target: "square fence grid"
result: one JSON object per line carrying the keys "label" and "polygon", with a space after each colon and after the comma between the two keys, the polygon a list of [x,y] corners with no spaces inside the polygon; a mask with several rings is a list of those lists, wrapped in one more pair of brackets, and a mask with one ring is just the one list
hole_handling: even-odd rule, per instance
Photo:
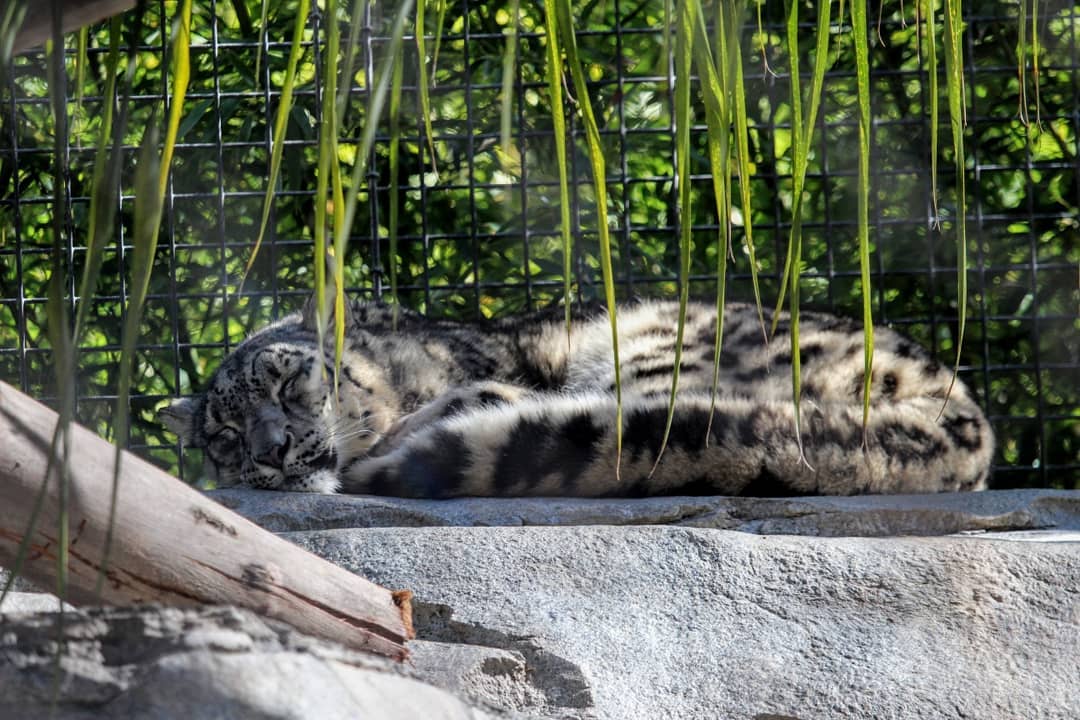
{"label": "square fence grid", "polygon": [[[1018,15],[1015,3],[980,0],[966,2],[967,166],[971,303],[960,371],[987,409],[999,438],[994,487],[1080,487],[1080,154],[1080,3],[1040,3],[1037,102],[1030,56],[1024,85],[1017,74]],[[190,479],[198,477],[199,453],[184,452],[152,416],[166,398],[195,391],[237,341],[272,317],[297,309],[310,291],[319,92],[323,83],[324,20],[316,6],[308,19],[300,75],[267,240],[242,288],[238,282],[257,235],[295,3],[271,3],[265,40],[257,33],[258,3],[198,2],[193,23],[192,73],[138,353],[131,448]],[[558,181],[546,82],[542,5],[522,4],[511,80],[512,153],[499,154],[503,64],[510,4],[450,0],[437,44],[434,9],[427,12],[434,159],[421,120],[415,36],[405,38],[400,147],[397,273],[402,303],[436,315],[477,319],[557,303],[563,294]],[[943,362],[952,362],[958,330],[955,178],[942,96],[938,206],[932,201],[927,57],[912,3],[871,3],[873,111],[871,213],[874,315],[931,348]],[[42,52],[17,57],[0,99],[0,378],[46,401],[56,394],[44,320],[53,213],[64,212],[68,297],[73,309],[85,250],[89,188],[109,32],[93,27],[83,86],[76,88],[75,51],[69,44],[69,207],[53,208],[52,128]],[[609,215],[621,294],[670,294],[678,289],[671,58],[664,55],[662,0],[577,3],[580,50],[607,152]],[[855,218],[857,165],[854,62],[849,32],[837,33],[808,175],[804,226],[803,304],[858,316],[860,306]],[[752,217],[765,304],[775,303],[790,225],[791,181],[788,59],[782,48],[784,2],[764,3],[760,31],[750,5],[743,54],[750,128],[752,210],[741,209],[728,297],[752,298],[742,213]],[[152,113],[168,100],[168,3],[150,2],[138,24],[134,13],[125,17],[125,41],[141,62],[133,84],[117,228],[91,308],[91,328],[80,345],[79,419],[109,436],[122,317],[130,279],[131,181],[136,147]],[[390,138],[384,117],[363,183],[346,268],[350,294],[378,299],[389,291]],[[582,129],[570,113],[575,295],[585,300],[599,294],[597,220]],[[361,4],[354,90],[344,121],[340,158],[350,170],[395,8]],[[717,229],[701,109],[692,139],[694,226],[691,292],[715,295]],[[803,88],[808,87],[815,10],[806,8],[802,47]],[[1029,134],[1017,110],[1025,106],[1037,128]]]}

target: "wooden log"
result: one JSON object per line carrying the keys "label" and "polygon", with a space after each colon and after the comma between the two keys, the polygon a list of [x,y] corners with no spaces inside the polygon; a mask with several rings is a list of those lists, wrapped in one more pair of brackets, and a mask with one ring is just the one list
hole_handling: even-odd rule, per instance
{"label": "wooden log", "polygon": [[[97,22],[135,6],[137,0],[62,0],[61,24],[65,33],[78,29],[85,25]],[[17,53],[45,43],[52,35],[52,2],[46,0],[39,2],[31,2],[27,8],[26,15],[14,41],[13,52]]]}
{"label": "wooden log", "polygon": [[[119,605],[161,603],[170,605],[231,604],[246,607],[289,624],[306,633],[333,640],[353,648],[401,659],[408,655],[403,643],[412,636],[410,593],[389,591],[326,561],[253,524],[136,456],[126,453],[122,462],[113,540],[102,596],[95,595],[109,514],[115,447],[86,429],[73,424],[71,442],[73,457],[69,498],[69,601],[75,604],[100,603]],[[0,381],[0,566],[12,568],[45,473],[57,413]],[[59,507],[58,482],[51,477],[43,507],[21,574],[44,588],[56,588]]]}

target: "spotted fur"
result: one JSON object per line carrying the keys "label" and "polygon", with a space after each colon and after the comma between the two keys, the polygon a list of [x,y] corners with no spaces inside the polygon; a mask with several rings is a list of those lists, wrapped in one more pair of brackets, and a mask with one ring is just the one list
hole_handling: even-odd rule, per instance
{"label": "spotted fur", "polygon": [[800,326],[803,387],[799,451],[791,399],[791,348],[787,314],[780,316],[776,337],[767,343],[753,306],[729,304],[715,405],[712,396],[716,312],[707,305],[691,304],[688,311],[677,407],[667,449],[656,463],[667,415],[678,309],[674,302],[627,303],[619,312],[623,405],[623,449],[616,463],[614,372],[609,322],[603,310],[579,310],[568,338],[561,310],[475,325],[433,320],[402,310],[397,331],[392,331],[390,309],[377,305],[353,304],[347,319],[346,345],[336,396],[332,389],[332,351],[320,353],[311,311],[291,316],[251,336],[224,361],[200,396],[175,401],[161,412],[164,420],[189,446],[203,448],[210,473],[220,484],[287,490],[364,493],[417,497],[553,495],[582,496],[637,496],[687,494],[779,495],[926,492],[984,489],[995,444],[989,424],[967,387],[958,381],[942,413],[952,374],[917,344],[886,328],[876,330],[869,425],[863,431],[863,339],[859,325],[827,314],[802,313]]}

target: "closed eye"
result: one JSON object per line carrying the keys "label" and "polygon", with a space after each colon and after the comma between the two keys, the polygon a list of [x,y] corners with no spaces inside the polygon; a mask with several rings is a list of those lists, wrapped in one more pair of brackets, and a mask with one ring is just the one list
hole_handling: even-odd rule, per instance
{"label": "closed eye", "polygon": [[231,428],[226,426],[212,436],[209,440],[207,449],[212,458],[217,462],[222,463],[235,462],[243,448],[243,439],[240,434]]}

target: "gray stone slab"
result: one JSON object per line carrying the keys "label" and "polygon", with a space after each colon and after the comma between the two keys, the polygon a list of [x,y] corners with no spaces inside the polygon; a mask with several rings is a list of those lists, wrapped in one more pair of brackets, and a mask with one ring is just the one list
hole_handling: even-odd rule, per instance
{"label": "gray stone slab", "polygon": [[[55,613],[0,616],[0,718],[54,717],[63,720],[189,720],[201,718],[248,720],[377,718],[391,720],[479,720],[503,716],[478,710],[451,694],[414,678],[398,663],[353,652],[297,633],[285,626],[233,608],[174,609],[154,608],[90,609],[76,615],[67,615],[63,625],[65,642],[59,685],[55,685]],[[59,688],[56,713],[49,715],[55,688]]]}
{"label": "gray stone slab", "polygon": [[[391,588],[408,587],[416,592],[418,633],[422,639],[474,647],[467,655],[445,655],[461,672],[427,671],[432,682],[446,682],[470,696],[480,694],[541,718],[751,718],[771,714],[802,718],[1036,718],[1074,720],[1080,714],[1080,544],[1002,542],[966,537],[888,539],[780,537],[681,527],[446,527],[440,528],[329,530],[286,535],[314,552]],[[487,656],[507,669],[485,692],[467,686]],[[523,676],[514,662],[524,659]]]}
{"label": "gray stone slab", "polygon": [[286,493],[248,490],[218,490],[209,496],[270,530],[285,531],[372,527],[585,525],[676,525],[734,530],[759,534],[783,534],[837,536],[945,535],[965,531],[1037,530],[1050,528],[1080,530],[1080,491],[1014,490],[951,494],[768,499],[721,497],[618,499],[522,498],[500,499],[413,500],[383,497]]}

